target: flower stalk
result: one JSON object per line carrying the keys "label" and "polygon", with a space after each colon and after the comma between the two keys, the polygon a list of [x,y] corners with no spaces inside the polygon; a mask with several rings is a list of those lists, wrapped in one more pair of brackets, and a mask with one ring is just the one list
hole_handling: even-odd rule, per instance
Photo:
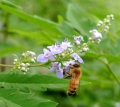
{"label": "flower stalk", "polygon": [[[18,69],[23,72],[26,73],[29,69],[31,67],[36,67],[48,65],[51,66],[50,71],[55,71],[57,76],[57,77],[61,78],[65,77],[63,76],[63,72],[64,68],[66,72],[64,72],[65,74],[69,72],[70,68],[70,64],[77,63],[75,62],[83,64],[84,62],[82,58],[80,56],[81,53],[89,51],[89,45],[92,44],[97,44],[101,42],[102,38],[103,37],[102,32],[107,32],[109,29],[110,24],[111,26],[111,20],[115,19],[114,18],[113,15],[109,15],[103,20],[105,21],[99,21],[97,25],[98,28],[97,29],[93,29],[89,31],[88,41],[85,44],[84,40],[84,36],[78,35],[80,36],[73,36],[73,40],[71,43],[66,37],[65,40],[61,43],[56,42],[56,43],[43,49],[43,53],[38,55],[37,58],[35,53],[31,51],[24,52],[21,57],[18,57],[16,54],[14,60],[13,65],[8,65],[0,64],[0,66],[7,67],[13,67],[14,69]],[[36,61],[40,63],[41,64],[34,64],[32,63],[36,63]]]}

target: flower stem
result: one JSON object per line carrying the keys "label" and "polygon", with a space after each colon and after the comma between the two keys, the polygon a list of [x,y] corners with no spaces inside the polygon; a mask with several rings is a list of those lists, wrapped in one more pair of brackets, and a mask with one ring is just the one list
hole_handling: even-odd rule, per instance
{"label": "flower stem", "polygon": [[108,69],[113,76],[115,80],[116,80],[120,87],[120,82],[116,76],[113,72],[108,64],[105,64]]}
{"label": "flower stem", "polygon": [[[8,32],[9,22],[9,17],[10,15],[7,11],[6,15],[5,20],[3,27],[4,32],[3,33],[3,41],[7,41],[6,40],[8,36]],[[2,57],[1,59],[1,63],[4,64],[6,64],[6,57]],[[5,71],[5,66],[1,66],[1,70],[2,72]]]}
{"label": "flower stem", "polygon": [[15,66],[12,65],[0,64],[1,67],[8,67],[13,68]]}
{"label": "flower stem", "polygon": [[89,41],[87,43],[82,45],[83,46],[78,47],[72,52],[65,55],[62,59],[62,60],[74,53],[80,50],[86,46],[92,43]]}
{"label": "flower stem", "polygon": [[109,71],[113,76],[114,78],[117,82],[120,87],[120,82],[116,76],[113,72],[108,63],[104,62],[105,61],[98,59],[102,62],[103,62]]}

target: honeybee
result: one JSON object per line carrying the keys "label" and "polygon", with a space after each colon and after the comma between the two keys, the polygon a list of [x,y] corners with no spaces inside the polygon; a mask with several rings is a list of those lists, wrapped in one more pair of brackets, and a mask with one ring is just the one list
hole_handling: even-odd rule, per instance
{"label": "honeybee", "polygon": [[[67,75],[68,76],[65,75],[65,79],[67,77],[70,77],[70,80],[67,93],[69,94],[67,95],[72,95],[76,94],[76,92],[79,86],[80,82],[80,78],[82,74],[82,72],[79,64],[75,63],[76,64],[72,64],[71,63],[69,72],[66,73]],[[64,70],[64,75],[65,73],[65,72]]]}

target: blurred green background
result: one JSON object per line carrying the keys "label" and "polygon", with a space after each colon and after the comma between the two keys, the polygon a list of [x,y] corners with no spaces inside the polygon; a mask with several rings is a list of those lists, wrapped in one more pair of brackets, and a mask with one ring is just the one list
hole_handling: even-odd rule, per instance
{"label": "blurred green background", "polygon": [[[83,35],[86,42],[90,30],[96,27],[98,20],[102,20],[109,14],[114,14],[115,19],[112,23],[110,30],[107,35],[104,35],[102,42],[98,45],[90,45],[90,52],[80,55],[84,60],[84,64],[81,65],[83,73],[81,81],[86,81],[91,83],[86,85],[81,85],[77,96],[67,97],[65,90],[58,90],[50,89],[43,93],[37,93],[46,98],[50,99],[59,103],[57,107],[116,107],[120,107],[120,47],[120,22],[119,24],[120,16],[119,12],[120,8],[120,0],[114,0],[116,1],[110,0],[28,0],[7,0],[12,3],[2,2],[6,5],[12,7],[16,10],[21,11],[28,15],[29,17],[23,15],[12,10],[2,7],[0,10],[0,59],[1,63],[6,64],[12,64],[13,58],[13,54],[20,54],[24,51],[29,50],[35,51],[37,55],[42,53],[42,49],[46,46],[54,44],[57,41],[61,42],[67,37],[71,42],[72,40],[71,35]],[[42,68],[41,72],[39,68],[32,68],[34,73],[38,73],[49,74],[49,69]],[[1,72],[7,68],[1,67]],[[37,21],[37,18],[41,20],[41,22]],[[116,75],[117,81],[113,76]],[[107,60],[108,64],[105,64]],[[45,25],[44,20],[46,23]]]}

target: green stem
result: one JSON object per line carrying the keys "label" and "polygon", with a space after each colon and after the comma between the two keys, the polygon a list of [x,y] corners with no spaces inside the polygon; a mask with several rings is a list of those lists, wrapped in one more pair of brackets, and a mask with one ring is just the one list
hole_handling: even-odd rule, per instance
{"label": "green stem", "polygon": [[0,64],[1,67],[8,67],[13,68],[15,66],[12,65]]}
{"label": "green stem", "polygon": [[89,41],[87,43],[82,45],[83,46],[78,47],[72,52],[65,55],[62,59],[62,60],[66,58],[68,56],[69,56],[74,53],[80,50],[86,46],[92,43]]}
{"label": "green stem", "polygon": [[114,78],[117,82],[120,87],[120,82],[116,76],[113,72],[109,65],[107,64],[109,63],[104,62],[104,61],[99,59],[100,61],[104,63],[107,68],[113,76]]}
{"label": "green stem", "polygon": [[115,80],[116,80],[120,87],[120,82],[116,76],[113,72],[108,64],[106,64],[106,66],[113,76]]}

